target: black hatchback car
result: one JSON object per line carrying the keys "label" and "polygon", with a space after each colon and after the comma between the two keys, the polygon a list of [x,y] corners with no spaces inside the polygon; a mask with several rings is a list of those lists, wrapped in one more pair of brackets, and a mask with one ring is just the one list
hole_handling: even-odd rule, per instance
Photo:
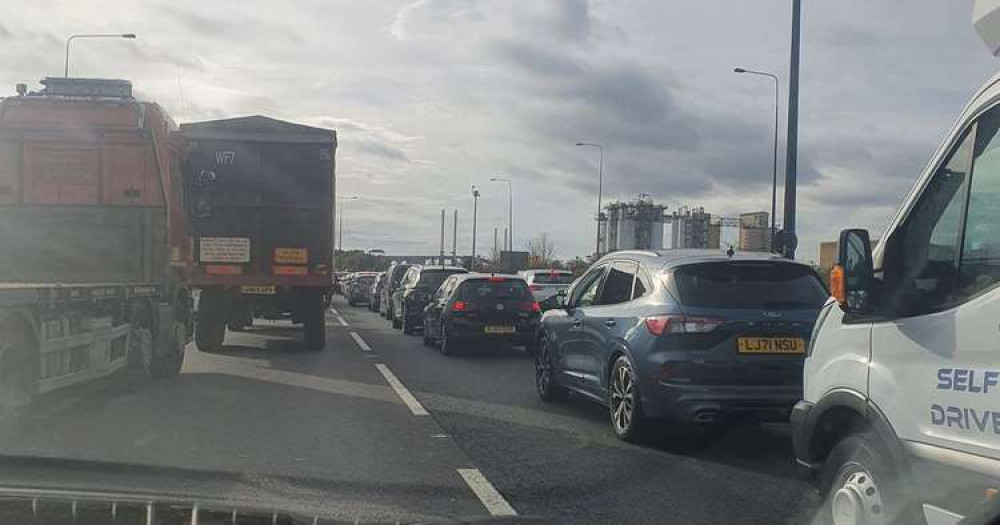
{"label": "black hatchback car", "polygon": [[450,275],[469,273],[466,269],[460,267],[424,265],[413,265],[406,272],[392,296],[392,327],[402,329],[404,334],[413,334],[423,327],[424,308],[430,301],[435,292]]}
{"label": "black hatchback car", "polygon": [[424,343],[429,346],[436,346],[445,355],[453,354],[459,347],[496,341],[514,345],[525,345],[530,351],[541,315],[540,308],[525,280],[517,275],[462,274],[449,277],[440,287],[426,308],[424,316]]}
{"label": "black hatchback car", "polygon": [[547,311],[542,319],[535,361],[536,388],[542,400],[554,400],[570,389],[609,406],[613,429],[621,439],[636,438],[646,419],[668,419],[690,423],[711,424],[741,417],[767,421],[788,421],[790,410],[802,394],[802,369],[813,324],[829,293],[812,267],[765,253],[738,253],[732,256],[711,250],[674,250],[660,252],[616,252],[603,257],[570,287],[562,308]]}

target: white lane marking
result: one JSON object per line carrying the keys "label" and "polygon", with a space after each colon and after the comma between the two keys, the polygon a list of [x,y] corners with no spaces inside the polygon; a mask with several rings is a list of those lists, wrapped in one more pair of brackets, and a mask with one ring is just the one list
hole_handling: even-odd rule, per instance
{"label": "white lane marking", "polygon": [[330,312],[334,314],[339,316],[340,315],[338,311],[335,308],[331,307],[330,308]]}
{"label": "white lane marking", "polygon": [[361,349],[363,351],[369,352],[373,350],[361,337],[358,333],[351,331],[350,335]]}
{"label": "white lane marking", "polygon": [[338,322],[343,326],[348,326],[348,322],[342,317],[338,315],[337,318]]}
{"label": "white lane marking", "polygon": [[389,369],[385,364],[379,363],[375,363],[376,367],[399,397],[415,416],[425,416],[430,414],[426,410],[412,394]]}
{"label": "white lane marking", "polygon": [[496,516],[514,516],[518,514],[514,509],[493,486],[478,469],[457,469],[458,472],[491,515]]}

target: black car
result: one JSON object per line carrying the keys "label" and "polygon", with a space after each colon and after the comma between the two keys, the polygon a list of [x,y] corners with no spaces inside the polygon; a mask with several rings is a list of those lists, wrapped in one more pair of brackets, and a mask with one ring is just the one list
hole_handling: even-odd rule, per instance
{"label": "black car", "polygon": [[803,363],[814,322],[828,294],[818,275],[807,265],[764,253],[727,254],[710,250],[673,250],[657,252],[619,252],[606,255],[571,286],[562,308],[546,311],[540,325],[535,362],[536,386],[542,400],[559,399],[568,389],[607,405],[616,434],[627,441],[636,437],[647,419],[665,419],[703,425],[744,418],[787,423],[792,406],[802,397]]}
{"label": "black car", "polygon": [[429,346],[436,346],[445,355],[454,353],[456,348],[482,342],[496,341],[526,346],[530,352],[541,314],[539,306],[525,280],[521,277],[508,275],[465,274],[450,276],[438,290],[424,311],[424,343]]}
{"label": "black car", "polygon": [[380,306],[379,311],[386,320],[393,320],[393,304],[392,297],[405,274],[412,265],[404,262],[392,262],[386,273],[387,275],[385,284],[383,287],[380,298]]}
{"label": "black car", "polygon": [[401,328],[404,334],[412,334],[423,326],[424,309],[436,291],[448,276],[459,273],[469,273],[465,268],[448,266],[413,265],[408,270],[392,296],[392,327]]}

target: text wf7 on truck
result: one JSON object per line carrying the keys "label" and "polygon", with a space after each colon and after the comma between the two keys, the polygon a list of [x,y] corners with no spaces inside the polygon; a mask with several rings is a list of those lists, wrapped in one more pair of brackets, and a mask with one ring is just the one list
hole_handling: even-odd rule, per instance
{"label": "text wf7 on truck", "polygon": [[24,85],[18,85],[18,95],[0,100],[0,355],[0,417],[21,414],[34,395],[98,378],[127,368],[133,376],[169,377],[179,373],[190,332],[189,294],[185,284],[190,245],[179,167],[180,152],[171,119],[156,103],[140,102],[131,96],[131,84],[125,80],[48,78],[40,92],[28,94]]}
{"label": "text wf7 on truck", "polygon": [[238,331],[251,324],[254,317],[275,318],[289,314],[293,322],[304,324],[304,346],[310,350],[322,350],[325,340],[325,311],[331,291],[332,233],[336,132],[258,116],[184,124],[180,129],[186,143],[185,176],[188,184],[196,263],[192,275],[193,285],[200,290],[197,314],[196,344],[201,350],[212,350],[222,345],[226,327]]}

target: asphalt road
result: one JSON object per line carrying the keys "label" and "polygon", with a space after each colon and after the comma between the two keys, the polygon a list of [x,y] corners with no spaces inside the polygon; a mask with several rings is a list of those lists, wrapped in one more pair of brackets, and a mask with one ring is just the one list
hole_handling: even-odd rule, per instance
{"label": "asphalt road", "polygon": [[[220,352],[203,353],[190,346],[179,378],[126,387],[114,382],[44,397],[16,434],[4,437],[0,451],[7,454],[181,469],[171,475],[185,479],[185,472],[227,473],[218,487],[253,500],[265,492],[273,499],[323,505],[348,519],[379,520],[472,519],[513,513],[567,523],[618,523],[741,524],[808,523],[818,502],[814,492],[796,475],[787,425],[736,426],[718,435],[693,440],[663,436],[635,446],[615,439],[604,409],[575,397],[561,404],[543,404],[534,392],[532,359],[520,349],[487,348],[448,358],[422,345],[420,337],[404,336],[376,314],[350,306],[338,296],[328,316],[327,348],[321,352],[303,352],[298,330],[280,322],[259,322],[246,333],[229,333]],[[196,489],[181,478],[174,485]]]}

